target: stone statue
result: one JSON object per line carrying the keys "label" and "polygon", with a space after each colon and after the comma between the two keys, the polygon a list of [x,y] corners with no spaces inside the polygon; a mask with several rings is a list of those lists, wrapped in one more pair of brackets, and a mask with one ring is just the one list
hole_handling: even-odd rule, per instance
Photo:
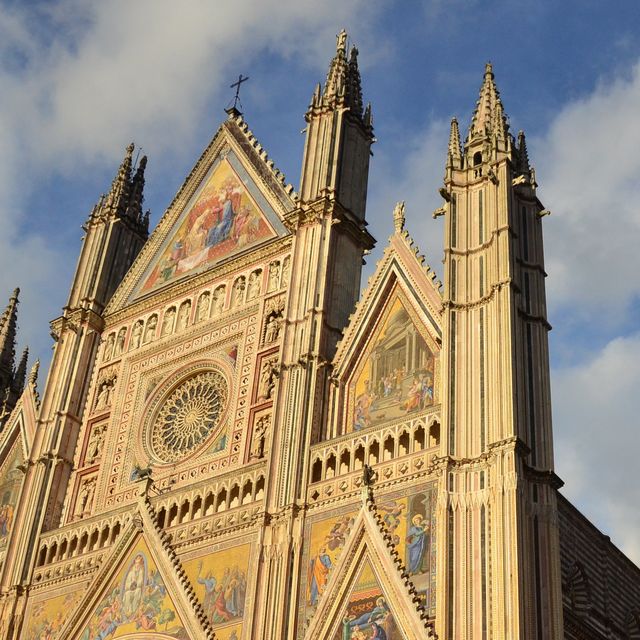
{"label": "stone statue", "polygon": [[232,309],[240,306],[243,302],[245,287],[245,277],[240,277],[234,282],[231,297],[231,301],[230,305]]}
{"label": "stone statue", "polygon": [[271,424],[271,418],[270,414],[266,414],[258,419],[255,425],[251,444],[250,459],[259,459],[263,458],[266,452],[265,449],[265,444]]}
{"label": "stone statue", "polygon": [[276,383],[277,376],[276,365],[277,359],[270,359],[262,363],[258,392],[258,400],[264,400],[271,399]]}
{"label": "stone statue", "polygon": [[275,341],[279,337],[280,327],[280,320],[275,314],[271,314],[267,321],[265,332],[265,343],[270,343]]}
{"label": "stone statue", "polygon": [[201,322],[205,320],[208,314],[209,309],[210,295],[208,291],[202,293],[198,301],[196,312],[196,322]]}
{"label": "stone statue", "polygon": [[122,327],[118,333],[114,350],[114,357],[122,354],[124,350],[127,332],[127,327]]}
{"label": "stone statue", "polygon": [[146,344],[154,340],[155,338],[156,331],[158,319],[157,315],[154,314],[148,319],[146,328],[143,342]]}
{"label": "stone statue", "polygon": [[283,261],[282,270],[281,282],[280,284],[281,288],[287,287],[289,285],[290,269],[290,257],[287,256]]}
{"label": "stone statue", "polygon": [[103,361],[108,362],[112,358],[115,344],[115,333],[110,333],[107,339],[104,350],[103,355]]}
{"label": "stone statue", "polygon": [[83,480],[80,488],[75,515],[79,518],[88,513],[91,509],[95,490],[95,478],[92,478]]}
{"label": "stone statue", "polygon": [[91,435],[87,447],[87,452],[85,458],[85,462],[88,464],[95,462],[100,456],[105,435],[106,429],[106,425],[96,425],[92,430]]}
{"label": "stone statue", "polygon": [[134,325],[132,330],[132,334],[130,346],[130,350],[139,348],[141,343],[143,330],[143,320],[138,320]]}
{"label": "stone statue", "polygon": [[270,292],[275,291],[278,289],[280,273],[280,263],[277,261],[270,263],[269,267],[268,284],[267,291]]}
{"label": "stone statue", "polygon": [[166,310],[163,317],[163,321],[161,331],[161,336],[169,335],[173,332],[175,319],[176,311],[175,307],[171,307]]}
{"label": "stone statue", "polygon": [[188,326],[190,317],[191,307],[191,302],[188,300],[182,304],[180,308],[178,320],[178,326],[179,330],[185,330]]}
{"label": "stone statue", "polygon": [[216,316],[221,314],[224,310],[226,287],[223,285],[216,288],[213,295],[212,311],[212,315]]}
{"label": "stone statue", "polygon": [[252,272],[249,278],[247,296],[247,300],[251,300],[256,298],[260,295],[261,283],[260,283],[262,272],[261,270],[257,270]]}
{"label": "stone statue", "polygon": [[110,381],[105,381],[100,384],[96,402],[95,407],[96,410],[100,410],[105,409],[110,405],[110,400],[111,394]]}

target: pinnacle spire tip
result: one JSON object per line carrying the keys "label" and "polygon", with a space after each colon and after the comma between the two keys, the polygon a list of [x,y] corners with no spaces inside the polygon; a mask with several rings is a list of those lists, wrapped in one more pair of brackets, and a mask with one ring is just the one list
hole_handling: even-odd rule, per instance
{"label": "pinnacle spire tip", "polygon": [[404,230],[405,222],[405,201],[400,201],[396,203],[393,213],[394,229],[396,234],[400,234]]}

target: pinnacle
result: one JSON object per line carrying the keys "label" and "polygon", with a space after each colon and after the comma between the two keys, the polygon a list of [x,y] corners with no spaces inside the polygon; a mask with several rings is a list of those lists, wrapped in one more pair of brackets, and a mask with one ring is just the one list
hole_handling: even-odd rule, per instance
{"label": "pinnacle", "polygon": [[363,104],[360,73],[358,66],[358,47],[352,46],[347,57],[347,32],[343,28],[337,36],[336,53],[330,64],[322,96],[315,94],[312,99],[312,106],[320,106],[320,104],[334,108],[344,106],[349,108],[351,112],[361,118],[363,114]]}
{"label": "pinnacle", "polygon": [[461,142],[458,123],[457,119],[454,116],[451,121],[448,151],[448,165],[451,165],[459,169],[461,165]]}
{"label": "pinnacle", "polygon": [[497,87],[494,80],[495,79],[492,63],[486,62],[483,80],[476,108],[473,115],[469,131],[468,142],[476,138],[492,137],[504,142],[508,136],[508,127],[507,120]]}

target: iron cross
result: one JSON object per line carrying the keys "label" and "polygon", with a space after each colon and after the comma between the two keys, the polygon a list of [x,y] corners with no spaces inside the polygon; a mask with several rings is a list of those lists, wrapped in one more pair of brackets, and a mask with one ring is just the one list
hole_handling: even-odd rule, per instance
{"label": "iron cross", "polygon": [[242,107],[239,97],[239,93],[241,84],[249,79],[249,77],[244,77],[240,74],[237,82],[236,82],[229,86],[236,89],[234,98],[233,109],[237,110],[238,102]]}

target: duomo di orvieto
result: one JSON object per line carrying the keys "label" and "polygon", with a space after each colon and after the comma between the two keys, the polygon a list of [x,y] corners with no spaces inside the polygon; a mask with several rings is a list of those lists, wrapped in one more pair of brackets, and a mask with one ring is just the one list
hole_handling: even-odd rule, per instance
{"label": "duomo di orvieto", "polygon": [[542,226],[544,214],[523,133],[512,135],[489,64],[465,140],[452,119],[438,218],[445,238],[442,285],[410,236],[412,214],[400,202],[392,213],[395,229],[365,290],[361,293],[362,258],[375,244],[364,217],[373,129],[371,107],[363,104],[357,53],[341,31],[325,83],[316,87],[306,114],[306,137],[299,188],[288,185],[237,109],[233,107],[151,234],[142,204],[146,158],[135,164],[130,145],[108,193],[100,198],[85,223],[79,261],[62,314],[50,324],[56,345],[46,382],[15,355],[18,291],[0,320],[0,638],[15,640],[286,640],[421,640],[623,640],[640,639],[640,571],[558,492],[563,483],[554,472]]}

